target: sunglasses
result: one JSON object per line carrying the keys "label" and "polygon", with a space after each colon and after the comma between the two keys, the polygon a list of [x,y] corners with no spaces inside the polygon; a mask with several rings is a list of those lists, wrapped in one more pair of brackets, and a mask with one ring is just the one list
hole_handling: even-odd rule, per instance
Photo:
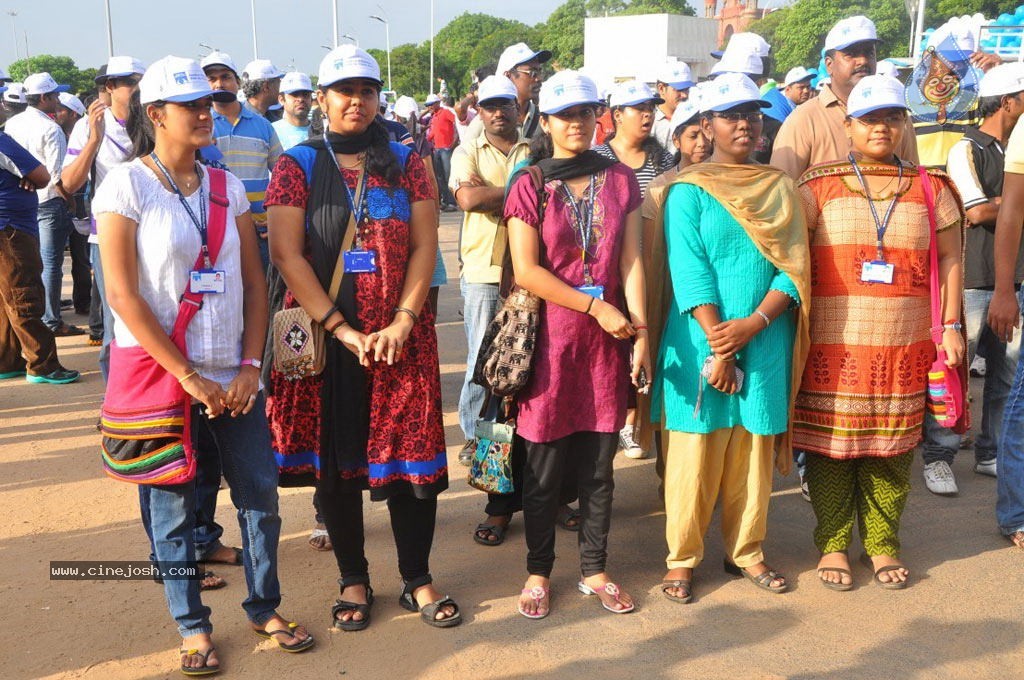
{"label": "sunglasses", "polygon": [[136,87],[139,83],[142,77],[134,76],[130,76],[128,77],[119,77],[109,78],[108,80],[114,84],[114,87],[120,87],[124,86],[129,87]]}
{"label": "sunglasses", "polygon": [[750,123],[755,123],[762,122],[763,118],[763,114],[759,112],[712,112],[713,117],[722,119],[732,123],[738,123],[745,120]]}

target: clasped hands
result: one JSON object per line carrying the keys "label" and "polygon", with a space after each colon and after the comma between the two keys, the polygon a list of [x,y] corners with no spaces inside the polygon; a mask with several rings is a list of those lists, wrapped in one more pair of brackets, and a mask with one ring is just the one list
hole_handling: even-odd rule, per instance
{"label": "clasped hands", "polygon": [[356,356],[361,366],[368,368],[375,362],[385,361],[390,366],[401,359],[404,347],[414,325],[412,319],[404,314],[398,314],[390,325],[381,330],[365,334],[345,324],[335,330],[334,337]]}

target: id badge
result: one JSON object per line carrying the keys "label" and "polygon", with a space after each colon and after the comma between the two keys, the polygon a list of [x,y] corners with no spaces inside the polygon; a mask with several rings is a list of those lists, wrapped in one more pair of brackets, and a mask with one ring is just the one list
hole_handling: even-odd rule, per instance
{"label": "id badge", "polygon": [[593,297],[599,300],[604,300],[604,285],[584,285],[575,288],[577,290]]}
{"label": "id badge", "polygon": [[226,275],[224,270],[206,269],[201,270],[194,270],[190,272],[190,292],[194,294],[223,294],[225,291],[225,283]]}
{"label": "id badge", "polygon": [[862,266],[862,273],[861,278],[862,282],[891,284],[893,283],[894,265],[883,261],[877,261],[864,262]]}
{"label": "id badge", "polygon": [[349,274],[370,273],[375,273],[377,270],[376,258],[377,254],[375,250],[350,250],[344,252],[344,272]]}

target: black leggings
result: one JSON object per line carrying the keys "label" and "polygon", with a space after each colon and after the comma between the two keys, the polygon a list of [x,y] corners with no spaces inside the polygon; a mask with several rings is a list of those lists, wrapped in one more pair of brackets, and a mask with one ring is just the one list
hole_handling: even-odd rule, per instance
{"label": "black leggings", "polygon": [[[400,574],[406,582],[429,575],[429,560],[435,528],[437,505],[436,499],[418,499],[409,495],[395,495],[387,500],[392,529],[397,549]],[[333,548],[342,578],[357,577],[368,577],[368,563],[365,556],[362,491],[338,490],[330,493],[320,489],[318,496],[320,508]]]}

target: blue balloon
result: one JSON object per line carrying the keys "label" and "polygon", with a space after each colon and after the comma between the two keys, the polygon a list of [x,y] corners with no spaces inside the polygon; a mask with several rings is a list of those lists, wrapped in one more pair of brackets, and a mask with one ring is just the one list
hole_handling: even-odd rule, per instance
{"label": "blue balloon", "polygon": [[1014,24],[1014,18],[1011,14],[1003,13],[997,19],[995,23],[999,25],[1005,26]]}
{"label": "blue balloon", "polygon": [[1014,15],[1017,19],[1024,18],[1024,5],[1022,5],[1017,7],[1014,13]]}

